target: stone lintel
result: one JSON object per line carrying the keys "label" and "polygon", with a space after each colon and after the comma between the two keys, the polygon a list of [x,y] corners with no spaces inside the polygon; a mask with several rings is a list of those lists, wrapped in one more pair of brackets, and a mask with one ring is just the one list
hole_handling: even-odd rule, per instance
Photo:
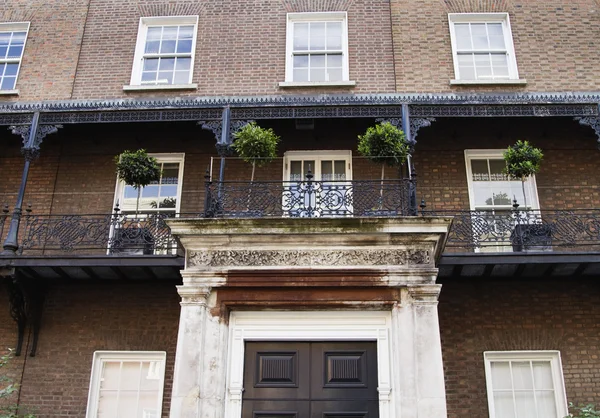
{"label": "stone lintel", "polygon": [[324,218],[308,219],[304,218],[216,219],[172,219],[167,221],[173,232],[181,241],[186,250],[186,268],[182,273],[185,283],[214,287],[227,286],[390,286],[394,287],[414,284],[433,283],[437,274],[436,263],[443,249],[451,219],[438,217],[403,217],[399,218]]}

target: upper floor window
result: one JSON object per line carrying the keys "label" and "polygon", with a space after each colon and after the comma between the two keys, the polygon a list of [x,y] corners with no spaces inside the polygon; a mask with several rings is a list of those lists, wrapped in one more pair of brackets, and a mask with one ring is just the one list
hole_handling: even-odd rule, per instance
{"label": "upper floor window", "polygon": [[505,352],[485,352],[484,354],[488,401],[490,412],[490,418],[538,417],[551,418],[561,418],[567,415],[566,399],[559,351],[507,351]]}
{"label": "upper floor window", "polygon": [[347,20],[346,12],[322,12],[317,13],[288,13],[287,23],[286,83],[324,84],[348,84],[349,77],[348,58],[348,43]]}
{"label": "upper floor window", "polygon": [[198,20],[198,16],[185,16],[181,17],[142,17],[140,23],[130,85],[151,86],[169,88],[180,86],[189,86],[192,82],[194,62],[194,57]]}
{"label": "upper floor window", "polygon": [[0,24],[0,90],[4,91],[9,90],[14,90],[20,67],[29,27],[29,22],[24,22],[20,23],[4,23]]}
{"label": "upper floor window", "polygon": [[519,79],[508,13],[465,13],[455,14],[449,14],[450,31],[456,81],[465,82],[512,82]]}

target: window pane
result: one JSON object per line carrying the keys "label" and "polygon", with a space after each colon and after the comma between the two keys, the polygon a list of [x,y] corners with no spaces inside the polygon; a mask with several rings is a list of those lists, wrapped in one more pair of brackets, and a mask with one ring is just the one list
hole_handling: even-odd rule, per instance
{"label": "window pane", "polygon": [[515,400],[517,412],[517,418],[537,418],[534,396],[533,392],[515,392]]}
{"label": "window pane", "polygon": [[191,40],[193,38],[194,26],[180,26],[179,29],[179,39],[181,40],[185,39],[189,39]]}
{"label": "window pane", "polygon": [[158,53],[159,51],[160,45],[160,41],[150,41],[150,40],[146,42],[145,51],[145,53],[152,54]]}
{"label": "window pane", "polygon": [[293,81],[298,82],[303,82],[308,81],[308,69],[294,69],[293,74]]}
{"label": "window pane", "polygon": [[472,49],[471,41],[471,37],[470,33],[469,24],[456,24],[454,25],[457,44],[457,49],[464,50],[468,50]]}
{"label": "window pane", "polygon": [[160,53],[163,54],[167,54],[174,53],[175,51],[176,41],[174,40],[163,40],[161,44]]}
{"label": "window pane", "polygon": [[11,38],[12,33],[10,32],[0,32],[0,46],[8,46],[9,43]]}
{"label": "window pane", "polygon": [[0,58],[6,58],[7,53],[8,51],[8,47],[4,46],[0,46]]}
{"label": "window pane", "polygon": [[121,362],[104,362],[102,368],[102,377],[100,383],[100,390],[114,390],[118,389],[121,364]]}
{"label": "window pane", "polygon": [[471,161],[471,168],[473,176],[472,179],[475,181],[485,181],[489,180],[487,160],[473,159]]}
{"label": "window pane", "polygon": [[19,46],[11,46],[8,50],[8,58],[20,58],[23,50],[23,46],[21,45],[17,45]]}
{"label": "window pane", "polygon": [[126,361],[128,362],[123,362],[121,374],[120,387],[121,391],[130,390],[137,390],[139,387],[141,375],[141,366],[140,362]]}
{"label": "window pane", "polygon": [[141,81],[144,82],[156,81],[157,73],[158,72],[143,72],[142,75]]}
{"label": "window pane", "polygon": [[491,362],[492,383],[492,387],[496,390],[506,390],[512,388],[511,378],[509,364],[508,362]]}
{"label": "window pane", "polygon": [[534,378],[535,386],[536,389],[553,389],[553,383],[551,369],[551,363],[548,361],[535,361],[532,362]]}
{"label": "window pane", "polygon": [[337,54],[333,55],[328,53],[327,58],[327,67],[331,68],[332,67],[337,67],[341,68],[342,66],[342,56],[341,54]]}
{"label": "window pane", "polygon": [[7,64],[6,67],[4,75],[7,76],[16,76],[19,66],[19,64]]}
{"label": "window pane", "polygon": [[326,71],[323,67],[323,69],[311,69],[310,72],[310,81],[327,81],[326,78]]}
{"label": "window pane", "polygon": [[293,67],[296,68],[304,68],[308,67],[309,57],[308,55],[295,55],[293,61]]}
{"label": "window pane", "polygon": [[0,85],[0,89],[5,90],[10,90],[14,89],[16,78],[14,77],[6,77],[2,80],[2,84]]}
{"label": "window pane", "polygon": [[313,68],[317,67],[317,68],[321,67],[325,67],[325,55],[310,55],[310,67]]}
{"label": "window pane", "polygon": [[162,29],[162,27],[149,27],[147,33],[147,39],[148,41],[159,40],[161,39]]}
{"label": "window pane", "polygon": [[180,71],[183,70],[189,70],[191,65],[191,58],[181,58],[181,57],[176,59],[176,65],[175,69]]}
{"label": "window pane", "polygon": [[538,417],[552,417],[557,416],[555,397],[554,391],[536,391],[536,397],[538,408]]}
{"label": "window pane", "polygon": [[346,172],[345,168],[347,163],[343,160],[337,160],[335,161],[334,162],[334,171],[335,179],[338,180],[345,180],[346,178]]}
{"label": "window pane", "polygon": [[178,182],[179,168],[179,164],[175,163],[168,163],[163,165],[161,181],[161,184],[177,184]]}
{"label": "window pane", "polygon": [[328,22],[326,27],[327,31],[327,43],[326,48],[330,50],[342,50],[342,22]]}
{"label": "window pane", "polygon": [[502,27],[502,23],[489,23],[487,26],[490,44],[490,48],[495,49],[504,49],[505,45]]}
{"label": "window pane", "polygon": [[293,181],[298,181],[302,179],[302,162],[300,161],[291,161],[290,164],[290,180]]}
{"label": "window pane", "polygon": [[309,27],[309,23],[294,23],[294,50],[308,50]]}
{"label": "window pane", "polygon": [[188,84],[189,82],[189,71],[176,71],[174,75],[173,84]]}
{"label": "window pane", "polygon": [[486,25],[485,23],[471,23],[471,29],[473,44],[473,49],[487,49],[489,48],[487,36]]}
{"label": "window pane", "polygon": [[179,40],[177,44],[177,53],[190,53],[192,49],[192,40],[186,40]]}
{"label": "window pane", "polygon": [[324,179],[326,175],[330,177],[328,178],[331,179],[333,174],[333,162],[331,161],[322,161],[321,164],[321,174]]}
{"label": "window pane", "polygon": [[161,58],[160,61],[159,70],[161,71],[174,70],[175,58]]}
{"label": "window pane", "polygon": [[163,28],[163,40],[172,40],[177,39],[178,27],[176,26],[166,26],[164,27]]}
{"label": "window pane", "polygon": [[159,60],[158,58],[148,58],[144,60],[143,69],[143,71],[156,71],[158,70],[158,66]]}
{"label": "window pane", "polygon": [[326,81],[342,81],[343,77],[342,76],[342,70],[340,69],[328,69],[327,72],[328,80]]}
{"label": "window pane", "polygon": [[310,22],[310,50],[325,50],[326,28],[326,22]]}
{"label": "window pane", "polygon": [[530,362],[512,362],[512,366],[513,382],[515,390],[532,390],[533,388],[532,374]]}
{"label": "window pane", "polygon": [[494,404],[495,416],[498,418],[515,418],[514,409],[514,404],[512,396],[512,392],[494,392]]}

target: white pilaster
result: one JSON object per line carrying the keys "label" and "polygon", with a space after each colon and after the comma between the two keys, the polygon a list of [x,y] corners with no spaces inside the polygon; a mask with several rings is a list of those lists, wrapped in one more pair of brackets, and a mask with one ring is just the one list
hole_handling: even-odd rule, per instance
{"label": "white pilaster", "polygon": [[190,285],[178,286],[178,291],[182,299],[175,364],[173,382],[170,413],[170,418],[195,418],[199,417],[200,399],[200,386],[203,364],[203,352],[202,347],[205,334],[205,320],[207,309],[207,300],[211,291],[209,287]]}
{"label": "white pilaster", "polygon": [[396,348],[393,352],[397,373],[395,373],[397,386],[400,390],[400,396],[396,398],[399,404],[397,408],[402,418],[446,418],[447,416],[441,345],[437,308],[437,301],[442,285],[430,284],[423,285],[409,286],[402,291],[402,302],[393,308],[393,342]]}

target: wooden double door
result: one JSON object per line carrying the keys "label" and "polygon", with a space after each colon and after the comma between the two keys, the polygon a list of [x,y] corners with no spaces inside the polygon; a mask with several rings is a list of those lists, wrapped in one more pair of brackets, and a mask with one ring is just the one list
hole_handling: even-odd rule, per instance
{"label": "wooden double door", "polygon": [[374,418],[379,417],[377,383],[377,351],[376,342],[357,342],[247,342],[245,351],[244,390],[242,408],[242,418]]}

